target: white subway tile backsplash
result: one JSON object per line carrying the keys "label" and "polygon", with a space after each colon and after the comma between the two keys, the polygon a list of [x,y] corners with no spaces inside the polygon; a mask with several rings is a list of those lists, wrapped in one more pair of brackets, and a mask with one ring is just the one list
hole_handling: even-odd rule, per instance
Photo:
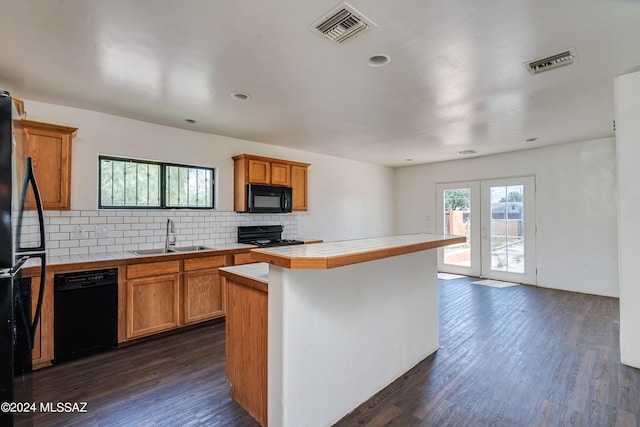
{"label": "white subway tile backsplash", "polygon": [[66,224],[70,224],[70,218],[66,217],[51,217],[50,216],[49,221],[51,224],[60,224],[58,225]]}
{"label": "white subway tile backsplash", "polygon": [[70,224],[89,224],[89,219],[88,217],[84,217],[80,216],[78,217],[74,217],[70,218]]}
{"label": "white subway tile backsplash", "polygon": [[69,248],[60,248],[58,249],[48,249],[48,252],[49,256],[68,256],[69,254]]}
{"label": "white subway tile backsplash", "polygon": [[[238,214],[234,212],[199,210],[135,210],[115,210],[45,211],[45,228],[49,256],[84,255],[98,253],[128,251],[163,247],[165,242],[167,218],[172,217],[175,222],[177,244],[185,246],[196,245],[217,245],[237,242],[237,226],[284,224],[283,238],[297,238],[297,217],[296,213],[280,215]],[[30,242],[38,240],[37,216],[29,212],[25,218],[25,239]]]}

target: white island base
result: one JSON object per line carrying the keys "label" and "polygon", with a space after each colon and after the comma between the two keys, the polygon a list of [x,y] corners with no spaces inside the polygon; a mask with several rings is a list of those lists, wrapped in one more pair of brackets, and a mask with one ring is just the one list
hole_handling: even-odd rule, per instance
{"label": "white island base", "polygon": [[268,293],[268,425],[273,427],[330,426],[438,349],[438,299],[435,249],[416,252],[329,269],[311,270],[269,266]]}

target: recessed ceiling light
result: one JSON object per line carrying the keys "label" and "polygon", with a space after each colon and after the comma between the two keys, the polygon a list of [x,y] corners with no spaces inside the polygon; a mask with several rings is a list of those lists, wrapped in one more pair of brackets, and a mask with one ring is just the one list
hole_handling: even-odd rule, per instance
{"label": "recessed ceiling light", "polygon": [[250,97],[250,95],[245,93],[240,92],[236,92],[231,94],[231,98],[232,98],[239,101],[245,101],[249,99]]}
{"label": "recessed ceiling light", "polygon": [[184,120],[185,122],[189,124],[194,124],[198,122],[196,120],[187,118],[187,119]]}
{"label": "recessed ceiling light", "polygon": [[539,139],[537,138],[539,137],[531,137],[533,138],[529,138],[524,141],[528,142],[533,142]]}
{"label": "recessed ceiling light", "polygon": [[476,154],[477,152],[473,150],[462,150],[464,151],[459,151],[459,154],[466,155]]}
{"label": "recessed ceiling light", "polygon": [[380,54],[379,55],[375,55],[370,57],[367,61],[368,65],[372,66],[373,67],[379,67],[387,65],[390,61],[390,57],[388,55]]}

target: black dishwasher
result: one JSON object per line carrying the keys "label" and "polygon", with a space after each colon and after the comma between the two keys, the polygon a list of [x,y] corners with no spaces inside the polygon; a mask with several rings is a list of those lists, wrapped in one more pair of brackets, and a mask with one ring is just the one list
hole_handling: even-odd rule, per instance
{"label": "black dishwasher", "polygon": [[118,269],[109,269],[108,270],[90,271],[55,275],[54,280],[55,291],[54,300],[54,363],[62,362],[116,347],[117,343],[118,295]]}

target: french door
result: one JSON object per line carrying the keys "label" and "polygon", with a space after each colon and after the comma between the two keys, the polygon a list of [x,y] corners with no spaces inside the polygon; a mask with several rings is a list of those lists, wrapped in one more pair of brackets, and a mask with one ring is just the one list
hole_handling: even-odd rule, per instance
{"label": "french door", "polygon": [[437,204],[438,208],[437,223],[438,229],[447,234],[466,235],[467,243],[441,248],[438,259],[439,271],[481,277],[498,280],[532,284],[536,283],[535,236],[535,177],[521,177],[501,179],[437,184]]}

